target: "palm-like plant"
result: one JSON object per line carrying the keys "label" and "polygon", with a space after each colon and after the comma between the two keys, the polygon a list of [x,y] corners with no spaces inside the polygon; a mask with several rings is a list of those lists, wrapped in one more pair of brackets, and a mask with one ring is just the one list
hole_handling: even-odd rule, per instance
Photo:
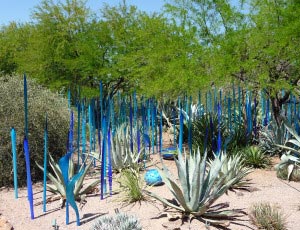
{"label": "palm-like plant", "polygon": [[[54,173],[54,174],[47,172],[47,176],[53,184],[47,184],[47,190],[48,190],[54,194],[59,195],[61,199],[62,206],[61,207],[63,208],[65,204],[66,200],[66,188],[61,170],[59,166],[60,165],[56,163],[51,155],[49,155],[50,157],[49,163]],[[81,203],[85,202],[86,195],[90,192],[99,184],[100,180],[98,179],[91,182],[84,186],[83,185],[84,179],[86,175],[92,164],[92,160],[83,169],[84,165],[83,163],[79,171],[84,170],[82,174],[78,180],[75,184],[74,190],[74,194],[75,200]],[[74,175],[74,162],[70,158],[69,165],[69,178],[72,178]],[[36,163],[39,168],[44,171],[44,168],[37,163]]]}
{"label": "palm-like plant", "polygon": [[[205,219],[212,223],[223,224],[229,223],[224,221],[214,221],[210,218],[227,218],[236,213],[231,211],[217,210],[212,208],[212,204],[230,188],[235,183],[235,179],[227,180],[227,175],[221,173],[221,168],[225,161],[226,157],[225,157],[211,161],[209,168],[207,170],[206,152],[202,159],[198,148],[198,151],[193,153],[188,157],[181,154],[178,155],[178,160],[175,159],[178,172],[178,176],[181,186],[176,183],[176,180],[173,179],[168,169],[163,164],[163,170],[159,170],[163,181],[167,186],[175,198],[175,203],[146,190],[146,193],[160,201],[165,205],[178,211],[185,215],[191,215]],[[234,169],[229,169],[229,174]]]}

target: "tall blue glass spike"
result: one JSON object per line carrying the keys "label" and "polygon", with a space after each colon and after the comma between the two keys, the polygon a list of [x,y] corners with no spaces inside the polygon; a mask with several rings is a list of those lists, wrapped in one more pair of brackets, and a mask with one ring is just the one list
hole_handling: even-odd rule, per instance
{"label": "tall blue glass spike", "polygon": [[180,109],[180,123],[179,138],[179,150],[180,154],[182,154],[183,146],[182,147],[183,141],[183,121],[184,117],[183,116],[182,109]]}
{"label": "tall blue glass spike", "polygon": [[108,156],[108,176],[109,186],[110,196],[112,196],[112,164],[111,147],[111,131],[109,127],[108,134],[108,146],[107,150]]}
{"label": "tall blue glass spike", "polygon": [[43,184],[43,212],[46,212],[46,193],[47,173],[47,165],[48,159],[47,161],[48,144],[48,128],[47,117],[47,113],[46,115],[45,121],[44,136],[44,167]]}
{"label": "tall blue glass spike", "polygon": [[132,153],[133,151],[133,116],[132,101],[130,98],[130,106],[129,104],[130,110],[130,115],[129,113],[130,119],[130,149]]}
{"label": "tall blue glass spike", "polygon": [[106,116],[103,116],[102,127],[103,138],[102,149],[102,158],[101,175],[101,185],[100,189],[101,193],[101,199],[105,198],[104,197],[104,193],[106,192],[106,158],[106,141],[107,133],[106,120]]}
{"label": "tall blue glass spike", "polygon": [[30,213],[31,219],[34,219],[34,215],[33,200],[32,182],[31,178],[30,163],[30,157],[29,146],[27,138],[25,136],[23,143],[25,158],[26,167],[27,183],[27,189],[28,199],[30,207]]}
{"label": "tall blue glass spike", "polygon": [[25,137],[28,138],[28,105],[27,88],[27,82],[26,75],[24,72],[24,123],[25,125],[24,129]]}
{"label": "tall blue glass spike", "polygon": [[220,154],[221,150],[222,143],[221,136],[221,107],[219,103],[218,102],[217,108],[218,106],[218,132],[217,147],[217,157]]}

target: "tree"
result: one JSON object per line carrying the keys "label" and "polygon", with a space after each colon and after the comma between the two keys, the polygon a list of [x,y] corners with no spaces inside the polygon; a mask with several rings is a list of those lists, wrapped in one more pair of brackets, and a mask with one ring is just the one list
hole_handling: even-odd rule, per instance
{"label": "tree", "polygon": [[30,76],[37,78],[42,83],[54,89],[71,88],[81,84],[86,85],[91,83],[90,76],[87,76],[79,62],[80,52],[80,42],[79,38],[81,34],[85,33],[88,24],[94,17],[86,6],[84,1],[78,0],[68,0],[64,3],[44,0],[33,10],[32,17],[34,21],[32,25],[34,31],[29,41],[29,47],[23,54],[23,58],[19,60],[20,65],[19,70],[28,72]]}
{"label": "tree", "polygon": [[[264,89],[270,98],[272,103],[272,107],[276,122],[279,124],[281,119],[280,114],[282,105],[289,99],[289,95],[297,85],[299,81],[299,33],[297,28],[299,28],[299,20],[296,19],[299,14],[299,1],[276,0],[272,1],[265,0],[261,1],[242,1],[237,2],[222,0],[193,1],[179,0],[175,0],[167,5],[167,9],[186,29],[190,29],[194,27],[199,31],[198,37],[204,47],[209,58],[206,69],[217,79],[229,78],[233,81],[237,81],[255,89]],[[286,90],[282,96],[282,89]],[[176,18],[179,14],[180,18]]]}
{"label": "tree", "polygon": [[31,26],[28,24],[19,24],[12,22],[8,25],[0,28],[0,73],[7,75],[13,75],[17,71],[18,67],[18,58],[22,53],[23,51],[27,49],[28,44],[28,40],[31,33]]}

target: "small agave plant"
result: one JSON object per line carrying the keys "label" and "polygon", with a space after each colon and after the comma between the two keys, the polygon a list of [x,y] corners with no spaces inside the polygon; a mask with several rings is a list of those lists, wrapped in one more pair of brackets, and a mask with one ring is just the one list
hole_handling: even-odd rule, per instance
{"label": "small agave plant", "polygon": [[241,155],[236,154],[236,155],[231,156],[227,156],[226,154],[222,152],[219,156],[215,156],[215,160],[209,160],[209,166],[213,164],[213,161],[218,161],[222,162],[222,165],[220,170],[219,177],[220,178],[225,175],[225,183],[233,180],[233,181],[229,189],[231,190],[235,190],[239,189],[244,190],[248,190],[250,183],[248,179],[245,179],[247,175],[252,172],[251,168],[245,166],[244,160]]}
{"label": "small agave plant", "polygon": [[[122,125],[116,129],[116,134],[113,139],[112,137],[111,146],[111,157],[112,167],[114,171],[120,172],[124,169],[131,168],[135,168],[135,169],[139,168],[140,158],[141,160],[141,154],[144,150],[143,146],[138,153],[135,143],[134,142],[133,151],[131,151],[130,140],[130,136],[127,128],[123,125]],[[94,152],[90,152],[92,153],[87,154],[93,157],[97,160],[100,161],[99,153]]]}
{"label": "small agave plant", "polygon": [[143,151],[143,149],[140,150],[140,152],[138,152],[134,148],[132,153],[131,149],[130,144],[128,140],[129,139],[122,141],[117,137],[119,136],[115,136],[114,140],[112,142],[111,157],[112,155],[112,165],[113,169],[119,172],[126,168],[137,168],[138,164],[139,164],[140,156]]}
{"label": "small agave plant", "polygon": [[[49,162],[54,174],[47,172],[47,176],[53,184],[47,184],[47,190],[48,190],[54,194],[59,195],[61,199],[61,208],[63,208],[65,204],[66,200],[66,188],[64,182],[63,176],[58,163],[55,162],[51,155],[50,156],[49,154],[50,158]],[[88,184],[83,187],[83,182],[86,175],[92,164],[92,161],[86,165],[83,173],[76,183],[75,182],[74,194],[75,200],[81,203],[82,204],[86,203],[85,202],[86,195],[90,192],[99,184],[100,180],[98,179]],[[71,179],[74,175],[74,163],[71,158],[69,164],[69,176]],[[39,168],[44,171],[43,167],[36,163]],[[83,169],[84,165],[83,163],[79,171]]]}
{"label": "small agave plant", "polygon": [[[236,178],[227,179],[227,175],[222,173],[222,165],[226,162],[226,157],[218,158],[210,162],[210,167],[207,168],[206,152],[201,160],[201,155],[198,148],[198,151],[193,153],[189,156],[178,154],[178,160],[175,159],[180,185],[176,183],[176,180],[172,178],[172,176],[167,168],[163,164],[163,170],[159,170],[163,181],[167,186],[176,200],[171,201],[159,196],[151,191],[145,191],[148,195],[158,200],[168,207],[176,210],[186,216],[191,216],[198,217],[213,224],[228,226],[229,222],[221,219],[227,219],[231,217],[237,216],[237,212],[219,209],[225,207],[224,205],[218,205],[212,206],[220,196],[221,196],[231,187],[236,183]],[[234,169],[232,168],[227,170],[230,175]],[[219,218],[221,220],[215,220]]]}

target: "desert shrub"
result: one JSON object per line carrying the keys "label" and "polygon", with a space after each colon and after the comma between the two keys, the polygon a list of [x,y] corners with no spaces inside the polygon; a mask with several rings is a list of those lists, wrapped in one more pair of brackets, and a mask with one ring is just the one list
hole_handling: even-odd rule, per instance
{"label": "desert shrub", "polygon": [[120,185],[121,191],[123,191],[123,197],[120,199],[124,202],[129,203],[139,202],[146,199],[145,198],[143,191],[143,181],[140,175],[138,170],[130,168],[131,169],[124,169],[121,173],[120,177],[118,181]]}
{"label": "desert shrub", "polygon": [[239,151],[238,154],[240,154],[243,156],[245,165],[250,167],[257,168],[266,168],[272,165],[270,164],[272,163],[269,156],[264,153],[258,146],[251,146],[244,148],[245,149]]}
{"label": "desert shrub", "polygon": [[119,213],[115,216],[105,216],[101,217],[96,220],[91,228],[91,230],[142,230],[142,228],[139,222],[136,218],[136,217],[123,213]]}
{"label": "desert shrub", "polygon": [[273,230],[285,230],[287,229],[285,219],[282,214],[278,209],[277,207],[273,206],[272,206],[268,203],[257,203],[252,206],[250,213],[250,217],[252,221],[258,228],[258,229]]}
{"label": "desert shrub", "polygon": [[[37,162],[42,165],[43,159],[43,137],[46,112],[48,117],[48,141],[49,151],[56,159],[64,154],[66,150],[67,134],[69,126],[69,116],[67,100],[64,99],[57,94],[50,91],[40,86],[32,80],[27,79],[28,91],[28,138],[30,151],[32,182],[42,179],[43,174],[34,162]],[[25,185],[26,181],[25,160],[23,150],[24,124],[24,110],[23,87],[23,78],[15,76],[11,77],[7,76],[2,76],[0,80],[0,143],[0,186],[9,186],[13,184],[12,169],[12,161],[11,140],[10,133],[11,127],[15,128],[17,135],[17,150],[18,172],[18,179],[19,185]]]}

